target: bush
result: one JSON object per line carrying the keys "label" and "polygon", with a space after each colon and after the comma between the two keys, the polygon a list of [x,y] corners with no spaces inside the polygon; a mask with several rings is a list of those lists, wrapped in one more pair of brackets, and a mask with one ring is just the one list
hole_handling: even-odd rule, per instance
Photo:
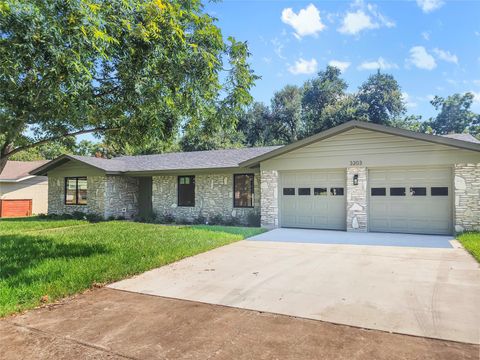
{"label": "bush", "polygon": [[227,226],[237,226],[241,224],[240,220],[236,217],[232,216],[224,220],[223,224]]}
{"label": "bush", "polygon": [[187,219],[188,218],[180,217],[175,220],[176,225],[177,224],[182,225],[188,225],[192,224],[192,221]]}
{"label": "bush", "polygon": [[125,216],[121,215],[119,217],[118,215],[115,219],[115,220],[122,221],[126,220]]}
{"label": "bush", "polygon": [[260,227],[261,220],[260,215],[259,213],[255,212],[249,212],[247,216],[247,225],[251,227]]}
{"label": "bush", "polygon": [[224,220],[222,216],[218,214],[211,217],[210,216],[208,223],[211,225],[222,225],[224,224]]}
{"label": "bush", "polygon": [[104,221],[104,218],[101,216],[97,214],[93,213],[89,213],[87,214],[86,215],[86,220],[92,223],[96,223],[99,222]]}
{"label": "bush", "polygon": [[193,224],[200,225],[202,224],[206,224],[207,223],[207,219],[202,215],[201,214],[199,215],[193,219]]}
{"label": "bush", "polygon": [[68,220],[72,219],[81,220],[85,219],[85,217],[80,217],[76,218],[72,215],[74,214],[65,213],[60,215],[59,215],[55,218],[62,220]]}
{"label": "bush", "polygon": [[76,220],[82,220],[87,219],[87,214],[83,212],[79,211],[74,211],[71,215],[67,214],[63,214],[63,216],[69,215],[72,218]]}

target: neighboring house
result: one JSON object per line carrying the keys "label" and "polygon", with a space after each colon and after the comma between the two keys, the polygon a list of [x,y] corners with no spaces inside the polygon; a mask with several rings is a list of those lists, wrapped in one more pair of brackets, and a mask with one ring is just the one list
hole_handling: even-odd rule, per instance
{"label": "neighboring house", "polygon": [[235,217],[245,222],[249,214],[260,213],[262,227],[291,227],[342,230],[445,234],[467,230],[480,229],[480,144],[473,141],[425,134],[363,122],[353,121],[283,147],[266,147],[122,157],[105,159],[65,155],[38,168],[32,173],[49,176],[49,213],[60,213],[76,211],[94,212],[105,217],[122,215],[128,218],[151,212],[189,219],[202,215],[207,218],[212,216]]}
{"label": "neighboring house", "polygon": [[28,173],[49,161],[8,161],[0,176],[0,217],[5,217],[28,216],[34,214],[47,213],[48,195],[48,181],[46,176],[35,176]]}

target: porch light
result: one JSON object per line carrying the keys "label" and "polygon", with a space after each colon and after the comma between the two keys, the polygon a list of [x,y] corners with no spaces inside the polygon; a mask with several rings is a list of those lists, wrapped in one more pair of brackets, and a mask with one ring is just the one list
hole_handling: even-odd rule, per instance
{"label": "porch light", "polygon": [[353,185],[358,185],[358,174],[355,174],[353,177]]}

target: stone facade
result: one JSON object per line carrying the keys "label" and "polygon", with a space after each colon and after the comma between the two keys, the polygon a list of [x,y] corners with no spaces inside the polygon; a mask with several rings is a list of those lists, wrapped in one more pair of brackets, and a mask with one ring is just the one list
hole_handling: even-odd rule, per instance
{"label": "stone facade", "polygon": [[274,170],[273,171],[269,171],[261,170],[261,191],[262,195],[261,202],[261,227],[272,228],[278,227],[278,181],[279,179],[278,172]]}
{"label": "stone facade", "polygon": [[[368,215],[367,206],[368,202],[367,185],[367,169],[364,167],[347,167],[346,192],[346,202],[347,212],[346,216],[347,220],[347,231],[357,231],[366,232],[368,228]],[[353,184],[354,175],[358,175],[358,185]]]}
{"label": "stone facade", "polygon": [[137,178],[118,175],[113,176],[109,174],[106,178],[105,199],[105,207],[104,216],[105,218],[122,216],[128,219],[135,217],[138,213],[138,200],[139,182]]}
{"label": "stone facade", "polygon": [[138,204],[137,196],[138,188],[138,182],[136,178],[121,176],[87,176],[87,205],[65,205],[65,177],[49,176],[48,181],[48,213],[53,214],[71,214],[74,212],[94,213],[105,218],[112,216],[123,216],[128,219],[133,218],[138,211]]}
{"label": "stone facade", "polygon": [[48,214],[71,214],[76,211],[87,213],[93,213],[104,216],[105,208],[105,202],[106,176],[87,176],[87,205],[65,205],[65,178],[57,176],[48,176]]}
{"label": "stone facade", "polygon": [[455,231],[460,232],[472,230],[480,230],[480,163],[475,164],[455,164],[454,169],[455,207]]}
{"label": "stone facade", "polygon": [[190,174],[195,176],[195,206],[191,207],[178,206],[177,189],[178,179],[178,175],[152,176],[152,207],[154,212],[159,216],[169,214],[175,217],[191,221],[197,217],[202,216],[207,219],[218,215],[225,219],[232,217],[243,223],[247,223],[248,214],[258,214],[260,207],[260,181],[258,173],[254,173],[254,208],[233,208],[233,173],[221,173],[219,174]]}

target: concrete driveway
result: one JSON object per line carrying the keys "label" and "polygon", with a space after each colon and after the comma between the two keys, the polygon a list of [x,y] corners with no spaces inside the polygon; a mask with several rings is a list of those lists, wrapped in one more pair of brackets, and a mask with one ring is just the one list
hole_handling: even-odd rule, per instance
{"label": "concrete driveway", "polygon": [[480,321],[480,269],[475,260],[462,248],[428,248],[300,243],[246,240],[207,252],[111,285],[111,288],[141,293],[281,314],[373,329],[476,344],[480,343],[479,325]]}

